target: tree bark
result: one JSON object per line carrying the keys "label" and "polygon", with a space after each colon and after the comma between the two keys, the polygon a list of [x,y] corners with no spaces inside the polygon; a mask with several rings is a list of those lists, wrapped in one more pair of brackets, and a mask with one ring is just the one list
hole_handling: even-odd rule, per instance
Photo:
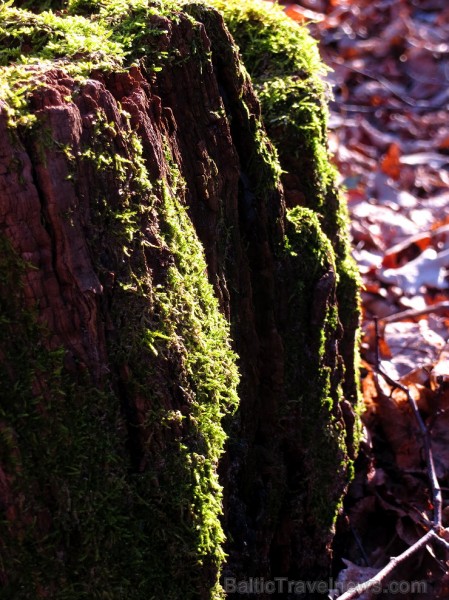
{"label": "tree bark", "polygon": [[[356,280],[350,266],[339,197],[331,179],[318,208],[313,185],[307,187],[309,156],[284,167],[264,129],[262,109],[235,45],[219,13],[199,3],[145,14],[144,57],[122,69],[92,68],[87,78],[71,70],[63,60],[23,67],[19,77],[14,63],[4,69],[9,92],[1,99],[0,132],[0,425],[1,585],[4,598],[216,599],[225,596],[220,581],[284,578],[305,580],[328,577],[334,520],[348,480],[353,449],[354,423],[347,401],[356,399],[354,356],[357,315]],[[291,191],[292,176],[310,191],[309,201]],[[291,141],[289,133],[271,130],[271,137],[278,146]],[[18,105],[18,86],[26,86],[25,101]],[[128,15],[121,15],[110,27],[125,26]]]}

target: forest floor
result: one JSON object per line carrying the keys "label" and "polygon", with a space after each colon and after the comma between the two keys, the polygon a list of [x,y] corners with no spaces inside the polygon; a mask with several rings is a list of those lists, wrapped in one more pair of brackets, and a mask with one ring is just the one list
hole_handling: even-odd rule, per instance
{"label": "forest floor", "polygon": [[[330,105],[330,147],[346,194],[351,220],[353,251],[363,279],[362,385],[365,407],[363,418],[365,433],[354,482],[349,490],[335,549],[348,568],[340,572],[339,580],[364,581],[417,540],[434,524],[438,490],[432,489],[424,438],[428,438],[437,477],[442,490],[442,523],[449,526],[449,288],[449,4],[444,0],[304,0],[296,4],[282,3],[287,14],[300,23],[306,22],[319,43],[322,58],[331,70],[327,76],[334,95]],[[428,599],[449,597],[448,557],[438,548],[427,547],[394,571],[394,581],[403,583],[401,598]],[[426,581],[423,593],[412,592],[404,581]],[[417,407],[425,429],[421,428],[412,407]],[[395,596],[393,587],[383,598]]]}

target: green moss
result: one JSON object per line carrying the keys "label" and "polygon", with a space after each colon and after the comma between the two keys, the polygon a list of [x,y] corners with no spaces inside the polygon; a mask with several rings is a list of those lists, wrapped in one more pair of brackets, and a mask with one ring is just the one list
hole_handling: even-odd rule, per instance
{"label": "green moss", "polygon": [[[168,444],[163,476],[149,467],[149,480],[158,480],[159,502],[154,503],[149,513],[163,524],[159,535],[152,532],[148,577],[159,579],[159,594],[173,598],[198,594],[201,587],[201,571],[208,568],[216,577],[215,590],[210,597],[219,597],[218,572],[224,557],[222,548],[224,537],[219,519],[221,512],[221,490],[216,471],[225,438],[221,423],[222,417],[236,407],[238,379],[234,354],[230,347],[228,326],[219,311],[218,304],[208,281],[203,251],[185,209],[176,198],[184,184],[170,161],[171,180],[154,185],[149,181],[142,155],[142,147],[136,135],[129,129],[127,140],[128,147],[117,167],[117,151],[108,135],[97,136],[97,148],[92,150],[97,159],[86,156],[100,173],[110,171],[129,188],[121,189],[119,206],[103,202],[101,197],[108,197],[107,189],[100,195],[95,230],[100,232],[99,245],[114,245],[108,252],[113,255],[122,249],[127,259],[118,272],[120,285],[111,307],[114,320],[125,323],[119,340],[112,342],[112,355],[119,369],[125,360],[132,370],[127,386],[129,396],[142,395],[150,400],[144,418],[155,440],[165,437],[163,429],[180,430]],[[147,241],[143,233],[156,216],[161,228],[159,240],[160,248],[167,247],[174,259],[162,281],[156,285],[150,280],[146,261]],[[154,389],[154,381],[158,379],[156,372],[167,360],[177,363],[176,382],[183,391],[189,410],[187,414],[167,407],[163,389]],[[147,447],[148,456],[160,461],[157,447]],[[107,157],[114,157],[113,164]],[[174,384],[168,379],[166,385]]]}
{"label": "green moss", "polygon": [[180,10],[180,3],[175,1],[153,2],[146,0],[92,2],[85,0],[73,0],[64,4],[65,10],[55,13],[50,10],[41,10],[34,12],[15,7],[13,0],[0,4],[0,93],[5,102],[11,125],[31,125],[33,121],[28,112],[28,100],[41,73],[56,67],[60,67],[81,82],[95,70],[111,71],[124,69],[141,61],[149,71],[160,71],[171,53],[158,49],[158,41],[165,33],[163,15],[177,20]]}
{"label": "green moss", "polygon": [[333,184],[332,171],[329,166],[326,149],[326,87],[322,77],[326,70],[320,59],[315,41],[311,38],[305,27],[300,27],[282,12],[278,5],[271,6],[260,0],[246,2],[214,0],[211,4],[223,12],[227,25],[240,49],[246,67],[252,79],[261,102],[263,119],[271,140],[277,148],[282,168],[288,172],[291,157],[302,158],[302,167],[307,176],[303,178],[307,206],[319,211],[323,206],[327,187]]}
{"label": "green moss", "polygon": [[[281,179],[287,190],[287,201],[292,205],[288,192],[293,179],[296,195],[295,202],[303,205],[292,210],[287,217],[286,236],[282,242],[284,249],[278,256],[294,284],[291,290],[288,321],[290,329],[285,335],[287,402],[280,409],[280,418],[295,418],[300,425],[297,434],[299,447],[307,450],[301,460],[301,486],[289,510],[299,529],[314,521],[321,529],[318,539],[329,539],[341,501],[342,487],[352,474],[348,453],[353,451],[351,435],[346,436],[338,405],[343,398],[358,403],[357,352],[353,349],[357,339],[359,313],[358,304],[359,279],[350,252],[347,230],[348,221],[345,204],[335,188],[336,172],[329,160],[327,148],[327,87],[322,78],[326,70],[319,58],[316,44],[307,31],[285,16],[280,7],[257,0],[247,2],[212,0],[208,3],[222,11],[226,23],[240,49],[245,67],[241,69],[241,100],[245,101],[245,87],[248,71],[261,103],[261,119],[257,105],[247,106],[248,121],[239,120],[228,107],[234,99],[227,98],[227,111],[234,137],[238,141],[240,129],[254,132],[263,122],[277,151],[273,152],[270,142],[264,146],[267,159],[261,149],[248,160],[247,148],[238,146],[243,173],[248,173],[252,182],[259,182],[259,191],[267,206],[273,206],[271,192]],[[185,8],[204,24],[212,43],[212,59],[218,76],[226,80],[226,66],[234,60],[232,47],[215,33],[214,19],[201,4],[189,4]],[[328,272],[333,273],[338,305],[333,294],[325,305],[317,307],[316,287]],[[275,520],[283,492],[280,484],[273,494],[273,514]],[[343,333],[343,338],[338,348],[334,343]],[[316,323],[315,311],[324,316]]]}
{"label": "green moss", "polygon": [[[37,324],[33,309],[20,310],[23,301],[18,283],[29,267],[3,248],[0,257],[0,316],[3,326],[0,339],[0,381],[9,389],[1,404],[2,455],[14,485],[13,499],[24,498],[24,506],[15,507],[1,525],[3,542],[0,557],[9,579],[6,593],[18,600],[38,597],[42,590],[57,600],[105,598],[135,600],[197,598],[208,592],[211,599],[224,597],[218,581],[223,554],[224,536],[220,521],[222,510],[217,465],[226,438],[220,420],[236,408],[238,376],[235,353],[231,349],[228,327],[208,279],[202,247],[178,195],[182,197],[184,184],[168,154],[171,180],[151,182],[144,162],[142,145],[123,114],[121,138],[99,110],[92,139],[75,154],[60,148],[73,168],[79,160],[96,181],[90,197],[91,206],[88,238],[96,271],[102,281],[113,270],[115,274],[114,291],[108,299],[109,331],[108,337],[109,377],[100,386],[94,385],[88,373],[82,377],[64,368],[65,350],[47,350],[49,339],[44,327]],[[44,158],[48,149],[42,141]]]}
{"label": "green moss", "polygon": [[336,172],[330,161],[327,147],[328,89],[323,77],[327,70],[319,56],[317,45],[305,27],[300,26],[284,14],[280,6],[268,4],[260,0],[237,1],[211,0],[210,4],[222,11],[227,24],[239,48],[262,105],[262,116],[270,138],[277,150],[285,184],[294,188],[296,202],[314,211],[334,250],[338,277],[337,292],[339,307],[339,317],[344,329],[342,348],[347,374],[343,385],[345,394],[356,406],[359,401],[358,384],[356,372],[358,360],[354,347],[358,342],[360,280],[355,263],[351,257],[348,235],[348,217],[345,202],[336,188]]}
{"label": "green moss", "polygon": [[334,171],[330,166],[326,149],[326,133],[325,123],[326,116],[322,99],[314,86],[315,82],[308,79],[300,80],[297,75],[285,76],[262,82],[257,91],[262,104],[264,120],[273,139],[274,143],[278,146],[281,163],[294,173],[294,162],[299,161],[301,165],[301,172],[307,173],[307,177],[303,177],[301,188],[306,205],[321,213],[326,212],[326,193],[330,186],[334,185]]}
{"label": "green moss", "polygon": [[[236,357],[230,347],[228,325],[219,310],[217,300],[207,278],[207,269],[202,248],[185,209],[176,197],[176,189],[172,189],[166,184],[162,189],[163,198],[162,215],[164,226],[162,230],[163,236],[175,259],[175,264],[168,271],[167,286],[157,292],[155,300],[160,306],[171,344],[178,345],[183,342],[186,351],[185,360],[186,373],[197,393],[191,407],[190,418],[197,437],[200,441],[194,453],[186,446],[182,448],[186,451],[186,459],[191,460],[196,471],[194,493],[200,533],[199,550],[204,555],[216,553],[217,565],[224,557],[222,549],[224,538],[219,519],[221,514],[221,490],[216,471],[225,440],[225,434],[221,425],[222,418],[230,411],[237,407],[238,399],[236,390],[238,379],[235,364]],[[175,168],[173,162],[171,168],[172,175]]]}
{"label": "green moss", "polygon": [[279,6],[272,6],[260,0],[249,0],[242,2],[235,0],[213,0],[206,3],[222,11],[228,27],[242,52],[246,67],[253,78],[272,77],[288,73],[292,74],[298,72],[306,76],[312,76],[316,78],[326,70],[320,59],[315,42],[310,36],[305,28],[300,27],[284,14]]}
{"label": "green moss", "polygon": [[[60,149],[74,168],[74,186],[77,161],[91,170],[93,185],[88,237],[95,269],[103,282],[114,271],[114,288],[107,298],[110,322],[107,337],[110,374],[100,385],[66,370],[64,349],[48,350],[49,342],[32,309],[26,309],[17,283],[28,268],[9,251],[2,252],[2,286],[0,319],[6,324],[0,344],[4,380],[10,389],[2,407],[1,439],[16,498],[33,499],[2,525],[7,542],[1,549],[5,572],[12,573],[7,593],[16,599],[35,598],[42,589],[55,599],[102,598],[136,600],[198,598],[207,589],[214,600],[224,596],[218,583],[224,537],[220,522],[221,490],[216,473],[225,438],[220,420],[236,408],[238,375],[226,325],[208,280],[203,252],[182,201],[184,183],[166,150],[168,178],[155,182],[148,177],[142,145],[123,113],[123,137],[118,136],[115,126],[99,111],[93,137],[75,156],[69,148]],[[348,348],[356,327],[357,311],[353,309],[357,286],[344,229],[346,216],[334,188],[334,174],[327,160],[323,72],[313,40],[277,9],[258,2],[217,2],[238,42],[261,99],[264,119],[278,152],[273,149],[248,90],[249,76],[242,66],[239,75],[239,110],[227,114],[237,140],[240,128],[255,142],[248,153],[241,149],[242,171],[257,187],[254,192],[267,208],[284,172],[292,171],[286,158],[293,157],[303,181],[306,208],[292,210],[281,255],[289,262],[294,277],[290,306],[292,329],[286,340],[289,411],[300,412],[305,480],[311,507],[304,507],[330,530],[339,498],[331,488],[336,470],[346,468],[342,430],[334,415],[335,399],[342,394],[335,384],[329,349],[339,326],[335,307],[326,306],[322,323],[313,323],[314,288],[328,269],[338,271],[339,317],[348,327]],[[181,57],[163,47],[168,18],[178,21],[181,9],[177,2],[70,0],[61,13],[24,11],[7,2],[0,7],[1,91],[12,125],[34,125],[38,140],[43,126],[29,115],[28,100],[43,71],[58,65],[81,82],[95,69],[124,69],[138,61],[150,73]],[[212,40],[214,65],[234,64],[235,54],[226,37],[213,36],[218,20],[201,4],[185,6],[186,15],[200,15]],[[203,62],[212,60],[197,38],[191,48]],[[36,381],[44,387],[36,401]]]}
{"label": "green moss", "polygon": [[[316,214],[308,208],[297,207],[289,211],[285,245],[286,260],[292,272],[293,285],[288,310],[289,322],[294,324],[285,336],[286,380],[289,402],[288,411],[295,411],[299,416],[300,429],[298,433],[304,453],[302,460],[305,477],[304,484],[309,504],[305,507],[326,532],[332,529],[338,508],[341,490],[336,482],[348,477],[349,464],[343,425],[338,419],[338,401],[342,399],[342,391],[339,384],[339,371],[338,358],[332,345],[337,337],[340,326],[332,288],[336,284],[330,279],[335,273],[335,261],[332,245],[324,233]],[[317,306],[321,307],[319,316],[314,312]],[[329,281],[327,288],[324,280]]]}
{"label": "green moss", "polygon": [[162,17],[166,16],[176,20],[181,10],[179,2],[168,0],[161,2],[145,0],[112,0],[94,3],[87,0],[72,0],[66,3],[66,10],[56,13],[51,10],[32,12],[15,6],[11,0],[0,5],[0,40],[2,47],[0,54],[0,65],[4,67],[21,64],[36,64],[47,61],[51,61],[62,66],[71,74],[87,76],[93,69],[107,70],[124,68],[145,57],[149,66],[157,66],[157,62],[163,59],[166,55],[157,53],[157,38],[166,33]]}
{"label": "green moss", "polygon": [[239,154],[242,184],[245,189],[243,193],[251,197],[260,214],[269,213],[270,224],[277,243],[282,244],[281,234],[284,206],[276,201],[280,193],[282,169],[278,157],[278,153],[267,134],[260,111],[259,103],[255,102],[251,79],[239,56],[237,47],[230,42],[227,32],[223,30],[222,21],[215,11],[211,11],[207,2],[187,2],[182,6],[185,12],[204,25],[207,35],[211,42],[211,61],[219,82],[230,82],[223,102],[234,143]]}
{"label": "green moss", "polygon": [[2,464],[11,490],[10,502],[1,520],[2,542],[0,550],[2,569],[7,578],[2,587],[3,598],[31,599],[45,593],[58,600],[81,598],[120,598],[118,590],[130,589],[130,583],[120,571],[120,564],[127,564],[131,569],[143,570],[139,547],[143,537],[134,522],[132,492],[127,475],[128,467],[124,447],[124,427],[117,398],[110,388],[95,389],[87,377],[72,378],[64,368],[64,349],[48,350],[49,340],[45,328],[37,323],[34,309],[26,307],[19,282],[30,267],[15,255],[8,241],[0,236],[0,317],[2,324],[0,335],[0,379],[2,387],[0,411]]}
{"label": "green moss", "polygon": [[326,186],[332,183],[326,151],[326,121],[327,117],[326,98],[327,89],[323,79],[326,69],[320,59],[316,43],[308,33],[306,27],[300,27],[282,12],[281,6],[269,5],[261,0],[251,0],[246,2],[214,0],[210,3],[223,12],[227,24],[241,52],[246,67],[252,79],[262,105],[263,119],[270,137],[277,148],[283,169],[288,170],[284,160],[294,155],[306,161],[304,172],[308,174],[304,179],[309,189],[310,208],[318,211],[323,204]]}
{"label": "green moss", "polygon": [[62,59],[68,64],[82,56],[87,57],[95,52],[100,54],[97,62],[109,60],[111,56],[121,57],[122,53],[122,46],[115,41],[111,40],[111,33],[103,23],[92,21],[76,15],[67,15],[62,18],[49,11],[38,14],[15,8],[7,3],[0,8],[0,38],[2,46],[0,53],[0,65],[4,67],[14,62],[28,63],[38,60],[53,60]]}

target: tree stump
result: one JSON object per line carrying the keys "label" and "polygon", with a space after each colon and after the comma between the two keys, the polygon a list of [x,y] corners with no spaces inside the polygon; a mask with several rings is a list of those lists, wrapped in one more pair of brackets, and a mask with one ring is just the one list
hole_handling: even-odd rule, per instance
{"label": "tree stump", "polygon": [[325,91],[321,65],[313,41],[278,9],[256,2],[215,3],[225,14],[203,4],[71,0],[67,2],[17,2],[0,7],[3,65],[0,76],[0,409],[1,598],[216,600],[233,591],[231,583],[255,578],[301,580],[328,577],[334,523],[349,476],[358,434],[350,406],[356,403],[357,276],[348,249],[345,212],[327,156]]}

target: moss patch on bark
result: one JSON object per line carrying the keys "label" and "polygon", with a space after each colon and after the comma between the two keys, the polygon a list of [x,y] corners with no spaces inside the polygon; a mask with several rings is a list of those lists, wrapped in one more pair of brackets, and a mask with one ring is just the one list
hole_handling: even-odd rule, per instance
{"label": "moss patch on bark", "polygon": [[[17,600],[50,596],[56,599],[95,598],[128,599],[221,597],[218,575],[222,561],[224,537],[221,524],[221,492],[216,469],[225,438],[220,420],[237,406],[238,374],[230,344],[228,327],[208,279],[203,251],[184,207],[176,200],[180,178],[168,180],[150,183],[142,156],[142,146],[129,128],[119,150],[110,134],[113,126],[99,113],[94,146],[84,146],[77,159],[89,164],[97,183],[91,195],[91,220],[87,224],[95,269],[101,280],[112,268],[115,273],[114,292],[109,297],[108,374],[96,385],[87,371],[84,375],[67,368],[65,348],[50,349],[50,332],[37,321],[38,307],[29,307],[22,295],[20,282],[32,266],[17,258],[6,238],[2,237],[0,298],[1,332],[0,344],[1,418],[3,473],[8,483],[10,500],[2,526],[1,560],[5,578],[3,592]],[[170,263],[155,283],[148,268],[148,228],[160,223],[159,240],[152,239],[155,254],[164,253]],[[151,430],[151,439],[139,440],[146,430]],[[135,411],[139,397],[142,407]]]}
{"label": "moss patch on bark", "polygon": [[[247,306],[254,300],[257,335],[285,354],[285,388],[273,408],[271,390],[264,401],[278,433],[284,435],[284,422],[292,423],[297,440],[287,439],[256,448],[245,466],[249,473],[253,457],[263,473],[269,448],[279,462],[267,476],[269,516],[264,515],[270,535],[280,523],[280,511],[285,509],[299,531],[306,517],[314,520],[328,543],[349,464],[338,406],[343,384],[346,396],[355,400],[354,339],[357,326],[357,279],[348,251],[344,207],[336,192],[326,149],[326,112],[322,68],[313,40],[277,10],[258,2],[217,2],[240,48],[261,100],[262,110],[252,94],[250,77],[242,64],[238,73],[225,72],[226,65],[235,63],[235,50],[217,14],[202,3],[73,0],[40,2],[4,2],[0,8],[0,102],[18,160],[9,166],[20,174],[25,153],[30,157],[36,187],[49,164],[78,199],[58,215],[63,229],[78,228],[87,241],[89,264],[102,290],[91,304],[101,316],[98,335],[99,357],[87,365],[71,347],[58,344],[41,306],[25,293],[31,273],[41,265],[17,255],[1,229],[0,246],[0,435],[3,464],[0,481],[3,505],[0,581],[10,598],[145,600],[152,598],[216,600],[224,596],[218,580],[225,559],[221,487],[216,470],[227,438],[221,420],[237,408],[239,377],[229,329],[208,276],[208,265],[186,203],[186,184],[180,173],[172,110],[162,106],[150,90],[159,73],[197,60],[199,78],[203,68],[221,72],[220,85],[236,94],[234,99],[223,96],[223,111],[207,124],[226,118],[240,156],[241,188],[239,195],[241,221],[226,232],[225,213],[216,231],[241,242],[244,267],[261,275],[248,284]],[[54,252],[59,240],[45,193],[38,188],[42,223],[50,239],[46,252]],[[287,272],[288,307],[278,334],[275,282],[280,283]],[[129,85],[129,104],[135,113],[128,114],[103,83],[116,75],[124,75],[114,93]],[[347,347],[344,376],[334,347],[342,321]],[[169,29],[181,24],[189,34],[182,49],[170,45]],[[61,141],[59,114],[75,121],[80,130]],[[136,104],[145,95],[146,124],[138,123]],[[292,208],[286,221],[281,189],[282,179]],[[284,451],[289,458],[301,456],[304,466],[283,464]],[[233,329],[238,332],[240,315],[231,315]],[[206,179],[218,176],[212,161]],[[148,135],[155,148],[142,144],[143,135]],[[54,270],[65,257],[52,256]],[[238,85],[227,85],[226,77],[237,77]],[[258,232],[258,221],[264,220],[264,233]],[[332,289],[337,285],[338,313]],[[300,177],[291,187],[287,176]],[[58,93],[44,95],[53,84]],[[260,254],[269,259],[271,274]],[[55,203],[65,204],[62,192]],[[144,128],[157,121],[150,133]]]}
{"label": "moss patch on bark", "polygon": [[348,233],[348,215],[345,201],[336,186],[336,172],[330,161],[327,143],[328,99],[331,93],[323,77],[327,69],[320,59],[316,42],[304,27],[300,26],[284,14],[281,7],[258,0],[239,1],[209,0],[210,4],[222,11],[227,25],[240,50],[244,64],[250,75],[261,104],[263,121],[270,138],[277,150],[288,207],[303,206],[314,211],[324,232],[330,240],[335,254],[339,311],[339,317],[343,327],[342,352],[344,357],[346,372],[343,384],[345,395],[357,409],[359,403],[358,382],[358,344],[360,309],[359,293],[361,282],[355,262],[351,257]]}

